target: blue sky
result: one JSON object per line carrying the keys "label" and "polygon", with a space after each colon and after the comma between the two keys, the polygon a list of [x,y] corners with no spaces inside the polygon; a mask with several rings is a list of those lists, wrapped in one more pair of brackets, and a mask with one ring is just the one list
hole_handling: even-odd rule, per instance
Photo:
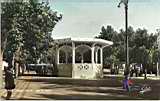
{"label": "blue sky", "polygon": [[[124,8],[123,4],[120,9],[117,6],[119,2],[119,0],[49,0],[52,9],[57,11],[63,15],[62,21],[59,22],[54,29],[52,33],[53,37],[94,37],[98,35],[100,31],[102,26],[112,25],[115,30],[119,32],[119,29],[124,28],[124,20],[125,22],[124,13]],[[129,3],[129,16],[128,14],[129,20],[129,25],[134,27],[135,29],[140,28],[147,28],[150,33],[156,31],[156,29],[160,28],[160,0],[130,0]]]}

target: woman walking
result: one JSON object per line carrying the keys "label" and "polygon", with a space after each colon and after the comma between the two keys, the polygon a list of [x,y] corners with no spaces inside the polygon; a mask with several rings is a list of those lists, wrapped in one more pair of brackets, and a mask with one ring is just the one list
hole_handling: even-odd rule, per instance
{"label": "woman walking", "polygon": [[5,67],[5,89],[7,90],[7,94],[6,99],[10,99],[11,95],[12,95],[12,91],[15,87],[14,76],[13,78],[13,73],[10,67]]}

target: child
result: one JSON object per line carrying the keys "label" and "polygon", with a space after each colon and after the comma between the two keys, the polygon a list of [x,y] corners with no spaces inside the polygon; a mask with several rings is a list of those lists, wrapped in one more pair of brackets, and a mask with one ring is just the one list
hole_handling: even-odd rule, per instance
{"label": "child", "polygon": [[133,81],[130,79],[128,79],[127,75],[123,81],[123,89],[127,89],[125,90],[130,91],[130,86],[133,85]]}
{"label": "child", "polygon": [[128,82],[129,86],[133,85],[133,81],[129,78]]}

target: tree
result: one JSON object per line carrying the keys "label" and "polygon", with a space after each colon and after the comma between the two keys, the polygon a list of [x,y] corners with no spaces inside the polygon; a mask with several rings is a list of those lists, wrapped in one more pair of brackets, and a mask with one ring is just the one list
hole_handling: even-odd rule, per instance
{"label": "tree", "polygon": [[[106,28],[103,26],[102,25],[101,31],[99,36],[96,37],[98,38],[105,39],[106,40],[113,41],[113,42],[116,40],[113,40],[117,38],[116,35],[117,32],[113,30],[115,29],[112,28],[112,26],[107,26]],[[107,49],[109,50],[105,50],[104,54],[107,56],[105,60],[104,61],[110,62],[107,64],[111,64],[110,65],[114,63],[116,61],[117,61],[115,57],[116,53],[115,51],[118,50],[114,47],[116,46],[114,46],[115,44],[112,46]]]}
{"label": "tree", "polygon": [[[1,50],[2,48],[2,55],[4,51],[5,52],[3,56],[10,60],[8,61],[12,61],[12,59],[11,58],[7,57],[7,55],[10,51],[12,55],[10,56],[13,58],[15,55],[20,56],[25,56],[23,57],[19,57],[17,61],[26,60],[27,58],[31,58],[33,62],[32,56],[34,58],[39,58],[40,54],[40,53],[44,53],[44,51],[48,48],[42,48],[44,49],[41,48],[48,45],[46,44],[50,43],[48,41],[51,37],[51,33],[56,24],[62,17],[62,15],[58,15],[57,12],[53,11],[48,4],[43,2],[41,3],[34,2],[33,0],[29,0],[29,2],[18,2],[2,3],[2,15],[1,13],[2,19],[2,37],[2,45]],[[36,53],[35,55],[34,49],[36,49]],[[25,59],[20,59],[23,58]]]}
{"label": "tree", "polygon": [[[158,34],[157,33],[153,34],[154,33],[149,34],[147,31],[147,29],[142,29],[138,28],[135,32],[132,26],[128,27],[129,43],[129,52],[130,64],[134,63],[143,64],[143,67],[148,69],[151,68],[152,68],[154,62],[158,61],[159,52],[157,52],[158,45],[157,44],[157,38]],[[122,63],[124,63],[125,59],[125,32],[122,28],[118,34],[112,27],[113,26],[107,26],[107,28],[106,29],[103,25],[101,29],[100,35],[97,36],[97,38],[105,39],[106,40],[113,41],[114,44],[106,49],[104,49],[104,53],[105,59],[104,57],[105,64]]]}

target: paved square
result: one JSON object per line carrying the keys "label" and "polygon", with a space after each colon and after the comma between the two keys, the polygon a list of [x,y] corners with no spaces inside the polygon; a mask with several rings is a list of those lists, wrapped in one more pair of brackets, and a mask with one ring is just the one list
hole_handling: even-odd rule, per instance
{"label": "paved square", "polygon": [[[152,91],[141,94],[128,93],[122,89],[121,78],[115,77],[109,77],[104,79],[98,80],[83,80],[79,79],[63,78],[57,77],[59,78],[51,77],[38,77],[24,76],[16,80],[16,88],[13,92],[11,99],[19,99],[28,100],[30,99],[35,100],[42,99],[49,100],[47,99],[68,100],[72,100],[70,99],[79,100],[104,100],[108,99],[113,100],[120,99],[118,100],[127,99],[148,99],[146,100],[155,99],[160,99],[160,89],[159,91],[160,85],[160,80],[146,80],[146,81],[139,79],[135,79],[134,82],[143,84],[146,83],[150,85],[151,85]],[[1,97],[5,96],[6,94],[4,90],[2,90]]]}

